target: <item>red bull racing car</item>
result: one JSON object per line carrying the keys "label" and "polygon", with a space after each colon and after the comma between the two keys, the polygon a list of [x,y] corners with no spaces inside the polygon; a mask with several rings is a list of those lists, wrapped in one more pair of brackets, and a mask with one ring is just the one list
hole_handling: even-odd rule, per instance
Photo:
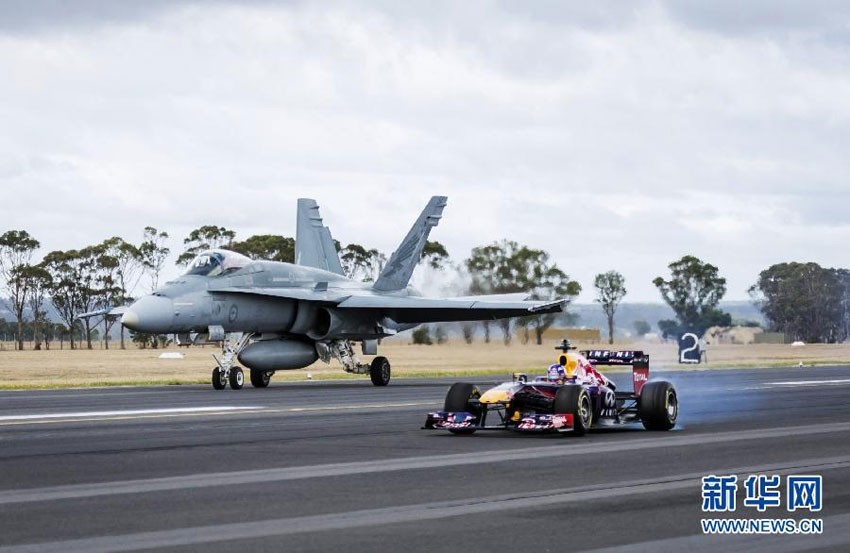
{"label": "red bull racing car", "polygon": [[[514,374],[513,380],[499,385],[483,393],[474,384],[457,382],[448,390],[443,411],[429,413],[423,429],[444,429],[456,434],[471,434],[479,430],[513,430],[523,432],[557,432],[583,436],[590,428],[626,425],[640,422],[647,430],[670,430],[675,426],[678,413],[677,394],[672,384],[666,381],[649,381],[649,356],[641,351],[627,350],[619,351],[595,350],[572,352],[567,341],[557,348],[563,350],[558,363],[551,366],[547,375],[530,379],[523,373]],[[595,368],[604,365],[632,366],[633,391],[617,391],[615,385]]]}

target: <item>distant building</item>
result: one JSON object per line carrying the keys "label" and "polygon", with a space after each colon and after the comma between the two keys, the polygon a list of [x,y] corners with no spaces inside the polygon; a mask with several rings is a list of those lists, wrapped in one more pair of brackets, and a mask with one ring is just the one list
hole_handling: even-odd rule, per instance
{"label": "distant building", "polygon": [[766,332],[760,327],[732,326],[734,327],[712,327],[707,330],[703,337],[706,343],[711,344],[735,344],[742,345],[775,343],[782,344],[787,342],[784,333]]}
{"label": "distant building", "polygon": [[543,340],[561,340],[566,338],[572,342],[588,342],[595,343],[601,341],[601,331],[597,328],[559,328],[551,327],[543,333]]}

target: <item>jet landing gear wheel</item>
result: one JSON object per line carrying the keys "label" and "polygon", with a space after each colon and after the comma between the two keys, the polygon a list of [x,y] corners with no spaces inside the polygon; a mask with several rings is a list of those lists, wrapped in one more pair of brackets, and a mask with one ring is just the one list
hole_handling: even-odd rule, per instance
{"label": "jet landing gear wheel", "polygon": [[233,367],[230,371],[229,379],[230,387],[235,390],[242,389],[244,384],[244,373],[240,367]]}
{"label": "jet landing gear wheel", "polygon": [[227,383],[227,379],[224,372],[219,367],[215,367],[212,372],[212,384],[215,390],[221,390],[225,389]]}
{"label": "jet landing gear wheel", "polygon": [[250,378],[252,386],[256,388],[264,388],[268,387],[271,378],[274,372],[270,371],[263,371],[255,369],[250,369]]}
{"label": "jet landing gear wheel", "polygon": [[390,382],[391,372],[390,364],[386,357],[379,356],[371,361],[369,375],[374,386],[385,386]]}

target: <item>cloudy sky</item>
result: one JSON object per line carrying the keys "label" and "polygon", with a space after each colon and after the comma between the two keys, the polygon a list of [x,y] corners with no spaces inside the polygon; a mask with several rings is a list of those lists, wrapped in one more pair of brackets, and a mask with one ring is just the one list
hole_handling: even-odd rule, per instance
{"label": "cloudy sky", "polygon": [[450,196],[442,223],[432,234],[459,261],[474,247],[505,237],[549,251],[558,265],[585,287],[580,302],[593,300],[592,275],[615,268],[625,274],[629,301],[659,301],[651,280],[682,255],[693,254],[718,266],[728,281],[727,299],[744,299],[759,271],[778,261],[814,261],[826,266],[850,267],[850,4],[844,2],[676,2],[227,2],[6,0],[0,4],[0,230],[26,229],[43,243],[42,252],[82,247],[115,235],[137,242],[147,224],[170,233],[175,254],[189,231],[203,224],[224,225],[243,239],[258,233],[294,235],[295,198],[315,197],[335,238],[391,252],[431,194]]}

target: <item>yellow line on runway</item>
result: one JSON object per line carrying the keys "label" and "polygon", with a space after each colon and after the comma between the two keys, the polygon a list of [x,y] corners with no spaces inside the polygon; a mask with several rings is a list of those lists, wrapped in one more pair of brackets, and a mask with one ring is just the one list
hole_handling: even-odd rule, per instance
{"label": "yellow line on runway", "polygon": [[196,412],[157,414],[144,414],[128,416],[90,417],[62,418],[55,418],[39,420],[30,420],[7,422],[0,422],[0,427],[54,424],[80,422],[113,421],[178,418],[189,417],[233,415],[237,416],[260,413],[264,414],[285,413],[320,412],[329,411],[392,408],[436,405],[436,402],[410,402],[403,403],[364,404],[354,405],[338,405],[319,407],[306,407],[275,409],[258,408],[253,410]]}

